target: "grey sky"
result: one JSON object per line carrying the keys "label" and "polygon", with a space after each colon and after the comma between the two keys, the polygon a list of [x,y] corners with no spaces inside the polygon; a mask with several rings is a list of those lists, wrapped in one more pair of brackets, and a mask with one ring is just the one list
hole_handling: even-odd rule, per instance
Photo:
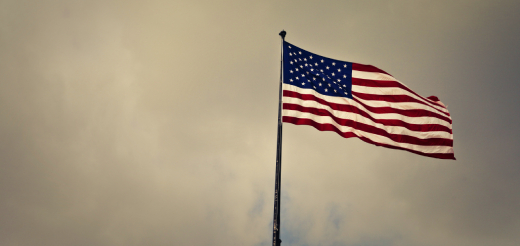
{"label": "grey sky", "polygon": [[448,106],[453,119],[455,161],[437,160],[405,152],[373,146],[356,139],[344,139],[331,132],[320,132],[308,126],[284,125],[282,187],[282,245],[471,246],[520,244],[520,139],[519,121],[520,5],[518,1],[108,1],[20,1],[0,0],[0,245],[270,245],[271,235],[276,143],[276,129],[281,29],[287,30],[286,40],[304,49],[331,58],[380,66],[422,96],[436,95]]}

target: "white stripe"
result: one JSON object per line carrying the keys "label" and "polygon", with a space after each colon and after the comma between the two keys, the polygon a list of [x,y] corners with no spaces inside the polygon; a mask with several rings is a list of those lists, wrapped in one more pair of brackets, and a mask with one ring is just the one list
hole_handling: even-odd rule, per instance
{"label": "white stripe", "polygon": [[377,95],[406,95],[423,102],[436,109],[437,109],[442,112],[447,113],[449,112],[446,109],[441,107],[414,94],[408,91],[401,88],[395,87],[369,87],[356,85],[352,85],[352,91],[358,92],[361,93]]}
{"label": "white stripe", "polygon": [[[331,96],[323,95],[311,89],[305,89],[291,85],[287,84],[283,84],[283,90],[293,91],[302,94],[306,94],[313,95],[319,98],[332,103],[355,106],[361,110],[366,112],[376,119],[398,119],[413,124],[425,124],[423,123],[417,123],[417,121],[411,119],[418,118],[424,118],[422,117],[411,117],[405,116],[398,114],[380,114],[374,113],[368,110],[362,105],[351,99],[342,97],[335,97]],[[388,107],[405,110],[410,109],[422,109],[438,114],[443,115],[435,110],[425,105],[418,103],[391,103],[383,101],[379,101],[365,100],[357,98],[358,100],[367,105],[373,107]],[[452,130],[451,123],[444,120],[433,117],[428,117],[432,119],[433,124],[439,124],[448,127]],[[447,118],[451,118],[448,116],[442,115]],[[434,122],[434,119],[439,120]]]}
{"label": "white stripe", "polygon": [[288,116],[303,119],[309,119],[320,124],[329,124],[333,125],[342,132],[351,132],[360,137],[365,137],[375,142],[408,149],[424,153],[453,153],[453,148],[449,146],[425,146],[417,145],[406,143],[399,143],[392,140],[387,137],[367,132],[360,130],[347,126],[343,126],[338,124],[331,118],[327,116],[319,116],[309,113],[291,110],[283,110],[283,116]]}
{"label": "white stripe", "polygon": [[[410,117],[406,116],[396,113],[388,113],[382,114],[374,113],[365,109],[362,105],[354,101],[350,104],[341,104],[343,105],[347,105],[355,107],[371,116],[371,117],[375,119],[390,120],[399,120],[411,124],[436,124],[444,126],[452,130],[450,123],[441,119],[434,117],[425,116],[421,117]],[[288,97],[283,97],[283,102],[288,103],[299,104],[298,98]],[[327,105],[319,106],[323,104],[316,102],[318,104],[315,108],[321,108]],[[314,102],[316,101],[309,101],[310,102]]]}
{"label": "white stripe", "polygon": [[[382,114],[374,113],[365,109],[362,105],[354,101],[350,104],[341,104],[343,105],[347,105],[355,107],[371,116],[371,117],[375,119],[390,120],[399,120],[411,124],[435,124],[444,126],[451,129],[452,125],[448,122],[444,120],[434,117],[425,116],[419,117],[410,117],[406,116],[396,113],[388,113]],[[283,102],[288,103],[299,104],[297,100],[301,100],[301,99],[290,97],[283,97]],[[327,105],[319,106],[323,104],[316,102],[318,104],[315,108],[321,108]],[[310,102],[314,102],[316,101],[309,101]]]}
{"label": "white stripe", "polygon": [[412,102],[391,102],[376,100],[367,100],[354,96],[356,99],[368,106],[375,107],[389,107],[397,109],[405,110],[418,109],[426,110],[437,114],[447,118],[451,118],[450,116],[443,114],[429,106],[420,103]]}
{"label": "white stripe", "polygon": [[[394,87],[367,87],[355,85],[352,85],[352,90],[357,92],[370,94],[385,95],[408,95],[426,103],[431,106],[443,112],[448,113],[447,109],[420,97],[419,97],[414,94],[400,88]],[[368,72],[352,70],[352,78],[357,78],[371,80],[396,81],[405,87],[409,89],[408,87],[401,82],[397,80],[391,76],[386,74],[375,72]],[[363,87],[368,89],[359,88],[357,87]],[[369,92],[362,92],[366,90]]]}
{"label": "white stripe", "polygon": [[300,93],[301,94],[309,94],[328,101],[333,103],[351,105],[354,101],[348,98],[342,97],[335,97],[323,95],[312,89],[306,89],[298,87],[293,85],[283,83],[283,90],[287,90]]}
{"label": "white stripe", "polygon": [[[428,131],[426,132],[414,131],[402,126],[389,126],[379,123],[377,123],[370,119],[358,114],[354,113],[335,110],[326,105],[324,105],[318,102],[309,100],[303,100],[296,98],[288,97],[284,97],[283,100],[284,103],[296,104],[304,107],[321,109],[326,110],[336,117],[342,119],[351,120],[368,125],[370,125],[383,130],[388,133],[393,134],[406,135],[422,139],[435,138],[439,138],[452,139],[452,134],[448,132],[442,131]],[[419,117],[414,120],[421,121],[414,124],[437,124],[430,121],[438,121],[438,119],[430,117]]]}
{"label": "white stripe", "polygon": [[353,78],[357,78],[370,80],[374,80],[393,81],[398,81],[393,77],[387,74],[375,72],[368,72],[362,71],[352,70],[352,76]]}

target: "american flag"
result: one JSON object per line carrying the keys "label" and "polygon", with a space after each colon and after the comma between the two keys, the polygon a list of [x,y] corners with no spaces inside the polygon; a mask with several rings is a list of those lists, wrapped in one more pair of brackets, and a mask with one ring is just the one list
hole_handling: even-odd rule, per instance
{"label": "american flag", "polygon": [[298,125],[310,125],[321,131],[333,131],[346,138],[356,137],[366,142],[380,146],[407,151],[425,156],[443,159],[455,159],[453,149],[452,121],[446,106],[434,96],[422,97],[397,80],[388,73],[374,66],[336,60],[314,54],[284,41],[283,46],[283,102],[282,121]]}

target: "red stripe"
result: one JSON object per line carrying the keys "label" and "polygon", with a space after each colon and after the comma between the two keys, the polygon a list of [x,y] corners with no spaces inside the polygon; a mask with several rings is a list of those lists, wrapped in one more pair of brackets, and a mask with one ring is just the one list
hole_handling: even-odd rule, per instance
{"label": "red stripe", "polygon": [[[358,109],[357,107],[349,105],[341,105],[333,104],[329,106],[336,111],[348,112],[362,116],[371,119],[374,123],[378,123],[387,126],[394,126],[403,127],[413,131],[421,132],[436,131],[441,131],[446,132],[451,134],[452,130],[445,126],[437,124],[413,124],[405,122],[401,120],[395,119],[376,119],[374,118],[364,111]],[[284,103],[283,106],[284,109],[303,111],[298,108],[303,106],[296,104]]]}
{"label": "red stripe", "polygon": [[369,143],[379,146],[395,149],[405,150],[413,153],[425,156],[430,157],[442,159],[451,159],[455,160],[454,153],[426,153],[413,150],[396,146],[379,143],[373,141],[365,137],[358,136],[351,132],[342,132],[333,125],[331,124],[321,124],[313,121],[309,119],[303,119],[287,116],[283,116],[282,121],[284,122],[291,123],[297,125],[308,125],[312,126],[318,130],[323,131],[332,131],[337,133],[345,138],[357,137],[363,141]]}
{"label": "red stripe", "polygon": [[449,116],[449,113],[444,112],[438,109],[433,107],[422,101],[407,95],[383,95],[369,94],[352,91],[352,95],[356,97],[364,100],[381,101],[400,103],[407,102],[413,102],[422,104],[431,108],[445,115]]}
{"label": "red stripe", "polygon": [[362,123],[352,120],[339,118],[335,116],[327,110],[307,107],[291,104],[291,106],[284,104],[283,107],[285,109],[289,109],[310,113],[314,115],[321,116],[325,116],[329,117],[339,124],[339,125],[352,127],[352,128],[366,132],[386,137],[396,142],[401,143],[407,143],[416,145],[427,146],[453,146],[453,140],[444,138],[431,138],[423,139],[407,135],[393,134],[389,133],[383,129],[378,128],[372,125]]}
{"label": "red stripe", "polygon": [[[355,98],[352,99],[364,107],[369,111],[370,111],[374,113],[396,113],[410,117],[433,117],[441,119],[451,124],[452,124],[452,120],[451,119],[433,112],[427,110],[419,109],[397,109],[390,107],[375,107],[369,106],[367,105]],[[451,129],[450,132],[451,134]]]}
{"label": "red stripe", "polygon": [[[446,117],[430,111],[421,109],[411,109],[405,110],[401,109],[397,109],[389,107],[373,107],[366,105],[358,100],[354,98],[354,101],[365,107],[367,111],[378,114],[393,113],[398,114],[409,117],[432,117],[440,119],[450,123],[451,125],[452,120]],[[330,106],[332,108],[345,111],[343,108],[348,109],[348,106],[346,105],[331,103],[325,100],[309,94],[301,94],[297,92],[285,90],[284,89],[283,94],[284,97],[289,97],[298,98],[304,100],[310,100],[318,102],[324,105]],[[372,118],[368,113],[362,115],[376,121],[376,119]],[[363,112],[362,110],[359,112]],[[451,134],[451,128],[450,131]]]}
{"label": "red stripe", "polygon": [[375,72],[387,74],[391,76],[390,74],[385,71],[378,68],[374,66],[370,65],[362,64],[352,63],[352,69],[354,70],[366,72]]}
{"label": "red stripe", "polygon": [[446,109],[447,108],[437,103],[433,100],[429,98],[425,98],[419,95],[404,85],[396,81],[389,81],[371,80],[356,78],[352,78],[352,85],[356,85],[368,87],[386,87],[384,88],[395,87],[400,88],[409,92],[421,98],[427,102],[433,102],[435,106],[439,106]]}

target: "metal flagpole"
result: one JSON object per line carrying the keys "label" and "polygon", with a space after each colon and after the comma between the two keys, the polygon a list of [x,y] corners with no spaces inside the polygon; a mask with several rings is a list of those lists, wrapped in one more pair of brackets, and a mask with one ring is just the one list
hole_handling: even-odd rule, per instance
{"label": "metal flagpole", "polygon": [[286,33],[283,29],[279,34],[282,38],[281,53],[280,81],[279,90],[279,97],[278,120],[277,143],[276,168],[275,185],[274,204],[273,227],[273,239],[272,246],[280,246],[281,241],[279,237],[280,229],[280,209],[281,187],[281,166],[282,144],[282,118],[281,114],[282,100],[282,94],[283,72],[283,44]]}

